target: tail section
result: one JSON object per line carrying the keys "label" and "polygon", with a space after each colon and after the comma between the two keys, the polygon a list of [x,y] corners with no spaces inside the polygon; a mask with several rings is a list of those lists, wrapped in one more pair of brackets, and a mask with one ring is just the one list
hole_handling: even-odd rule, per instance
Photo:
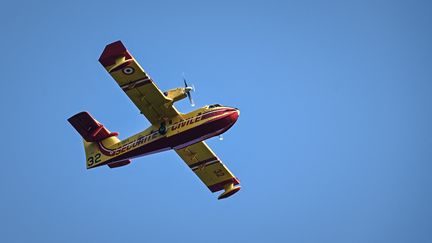
{"label": "tail section", "polygon": [[[69,118],[68,120],[71,124],[78,132],[84,140],[84,145],[86,157],[86,164],[88,169],[107,164],[107,161],[114,159],[112,156],[104,154],[100,149],[100,143],[102,143],[105,147],[109,147],[119,142],[118,133],[114,132],[111,132],[107,129],[100,123],[96,120],[87,112],[81,112]],[[125,160],[121,161],[117,161],[107,165],[112,168],[123,166],[129,164],[131,160]]]}
{"label": "tail section", "polygon": [[71,124],[78,132],[87,142],[98,142],[109,137],[113,136],[117,137],[118,133],[114,132],[112,133],[108,130],[100,123],[96,120],[87,112],[81,112],[69,118],[68,120]]}

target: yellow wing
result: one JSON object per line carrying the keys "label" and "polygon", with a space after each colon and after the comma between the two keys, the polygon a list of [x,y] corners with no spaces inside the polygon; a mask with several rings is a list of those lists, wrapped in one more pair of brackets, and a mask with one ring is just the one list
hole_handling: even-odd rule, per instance
{"label": "yellow wing", "polygon": [[213,152],[204,141],[203,141],[184,148],[175,150],[177,153],[196,174],[201,180],[212,192],[216,192],[225,189],[225,192],[219,196],[219,199],[225,198],[231,195],[240,190],[240,186],[234,186],[239,184],[239,180],[235,177],[221,161]]}
{"label": "yellow wing", "polygon": [[139,64],[127,50],[120,40],[106,46],[99,60],[100,62],[134,103],[145,117],[154,125],[159,125],[166,120],[180,115],[173,105],[173,101],[165,96]]}

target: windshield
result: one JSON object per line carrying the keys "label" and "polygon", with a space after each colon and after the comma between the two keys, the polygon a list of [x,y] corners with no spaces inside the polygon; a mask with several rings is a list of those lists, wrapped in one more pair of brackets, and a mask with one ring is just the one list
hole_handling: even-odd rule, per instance
{"label": "windshield", "polygon": [[209,108],[221,107],[221,105],[219,104],[212,104],[214,105],[209,105]]}

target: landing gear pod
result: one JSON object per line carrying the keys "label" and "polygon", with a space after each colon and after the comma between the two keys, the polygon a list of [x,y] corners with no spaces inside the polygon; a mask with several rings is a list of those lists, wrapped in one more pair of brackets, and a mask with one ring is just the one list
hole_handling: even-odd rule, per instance
{"label": "landing gear pod", "polygon": [[218,199],[224,199],[231,196],[232,195],[239,191],[242,188],[239,186],[234,186],[234,184],[233,183],[229,183],[225,185],[224,188],[225,191],[220,195],[219,195]]}

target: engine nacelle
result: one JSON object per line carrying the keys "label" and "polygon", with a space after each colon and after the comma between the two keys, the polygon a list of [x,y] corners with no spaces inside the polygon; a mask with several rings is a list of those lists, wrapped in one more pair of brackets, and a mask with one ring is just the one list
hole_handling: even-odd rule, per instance
{"label": "engine nacelle", "polygon": [[164,91],[164,95],[170,99],[172,99],[174,103],[175,102],[179,100],[183,99],[187,97],[187,92],[186,88],[180,88],[182,87],[178,88],[177,88],[169,90],[165,92]]}

